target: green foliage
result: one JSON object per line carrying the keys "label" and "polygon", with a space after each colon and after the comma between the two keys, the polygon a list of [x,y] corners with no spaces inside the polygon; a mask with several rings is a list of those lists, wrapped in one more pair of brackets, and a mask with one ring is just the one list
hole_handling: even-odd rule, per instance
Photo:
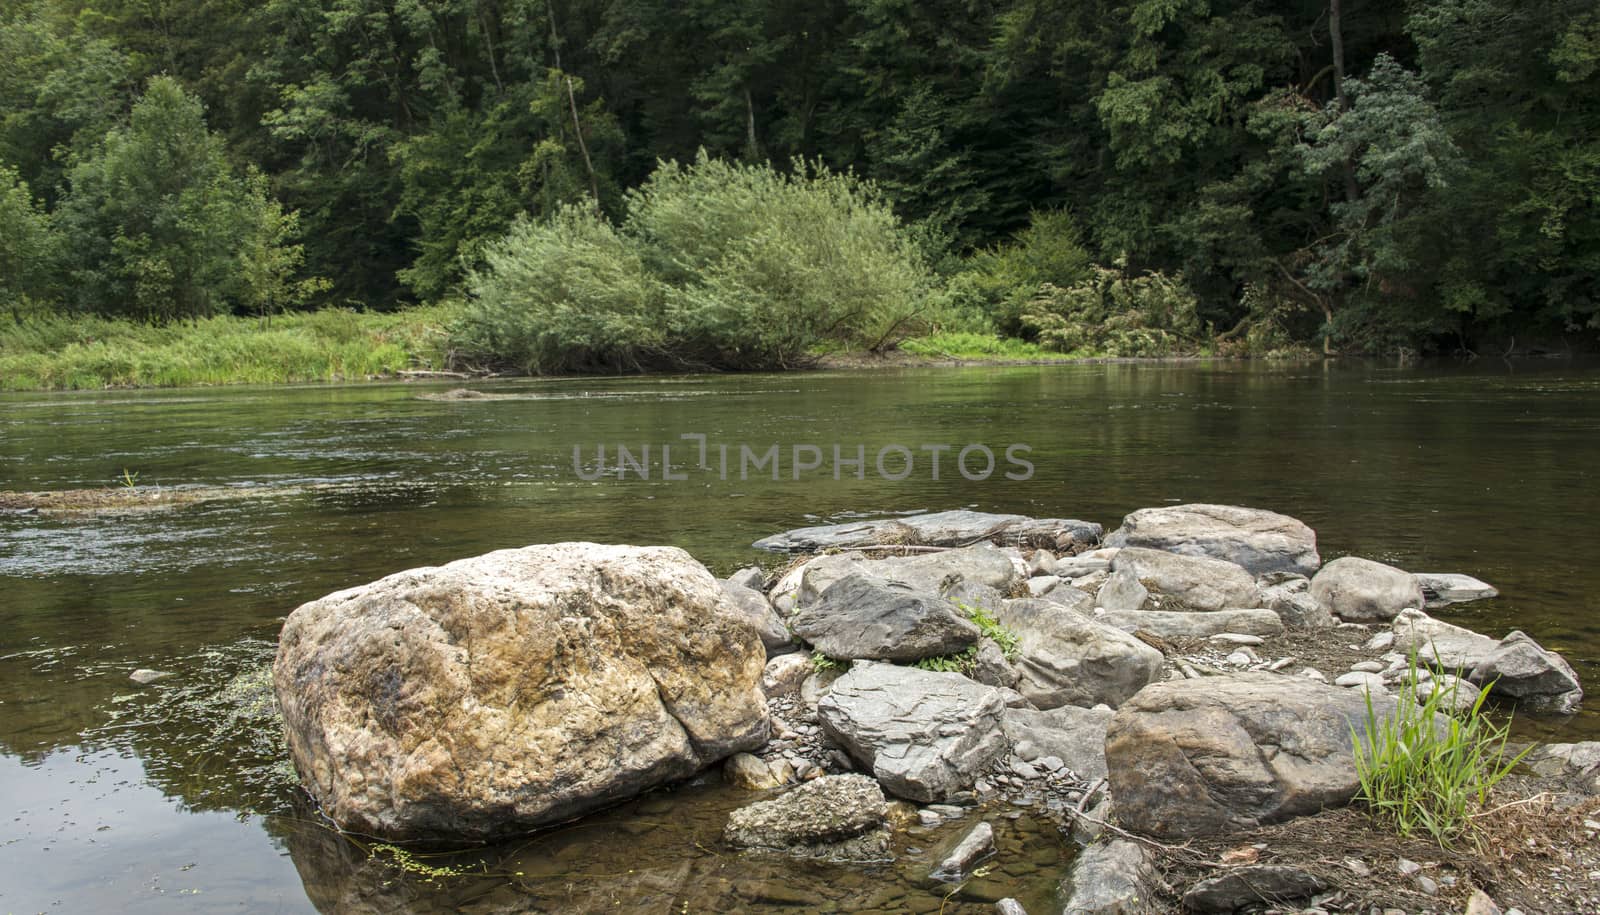
{"label": "green foliage", "polygon": [[1030,302],[1021,320],[1024,328],[1036,335],[1040,346],[1070,354],[1148,357],[1192,353],[1203,343],[1202,329],[1196,309],[1197,301],[1181,279],[1158,273],[1131,275],[1121,266],[1109,268],[1095,266],[1085,280],[1064,289],[1046,285]]}
{"label": "green foliage", "polygon": [[48,219],[15,169],[0,165],[0,307],[9,309],[14,319],[20,321],[23,313],[31,310],[32,304],[47,299],[51,294],[51,269],[56,261],[58,240]]}
{"label": "green foliage", "polygon": [[1000,649],[1004,657],[1009,660],[1016,656],[1019,641],[1019,637],[1015,632],[1004,626],[983,606],[968,606],[962,603],[962,608],[967,615],[978,627],[983,636],[992,640]]}
{"label": "green foliage", "polygon": [[388,376],[405,369],[445,369],[450,358],[445,328],[457,315],[455,306],[438,306],[385,314],[331,309],[313,313],[291,313],[272,320],[223,316],[159,325],[87,316],[36,317],[20,322],[0,322],[0,390],[58,389],[62,390],[133,386],[167,386],[355,380]]}
{"label": "green foliage", "polygon": [[1483,686],[1471,707],[1462,716],[1445,716],[1460,684],[1419,695],[1417,659],[1413,654],[1393,715],[1378,714],[1371,693],[1367,694],[1364,732],[1351,731],[1361,788],[1358,796],[1375,816],[1405,837],[1422,830],[1445,848],[1464,836],[1477,841],[1472,816],[1485,804],[1493,787],[1531,750],[1531,746],[1512,758],[1505,757],[1510,725],[1495,725],[1482,710],[1491,685]]}
{"label": "green foliage", "polygon": [[897,349],[915,355],[935,358],[965,360],[1006,360],[1029,361],[1047,359],[1060,355],[1041,349],[1037,344],[996,335],[966,332],[942,332],[901,341]]}
{"label": "green foliage", "polygon": [[813,671],[819,673],[842,670],[848,666],[848,662],[830,657],[819,651],[814,651],[810,660]]}
{"label": "green foliage", "polygon": [[970,259],[968,272],[962,275],[958,289],[975,298],[977,306],[986,311],[996,330],[1011,336],[1020,336],[1023,330],[1022,316],[1035,296],[1046,286],[1069,287],[1083,280],[1090,273],[1090,256],[1082,245],[1080,233],[1071,214],[1065,211],[1036,211],[1030,217],[1029,225],[1016,233],[1008,244],[978,252]]}
{"label": "green foliage", "polygon": [[976,659],[976,647],[972,647],[960,653],[922,658],[910,665],[918,669],[935,672],[950,672],[968,675],[972,673],[975,667]]}
{"label": "green foliage", "polygon": [[69,171],[71,190],[56,217],[69,252],[72,299],[79,309],[157,320],[217,314],[236,302],[260,306],[290,299],[289,279],[300,258],[297,250],[286,244],[295,222],[267,197],[264,179],[236,177],[217,137],[207,130],[201,104],[170,78],[156,77],[132,111],[128,125],[109,132],[103,144]]}
{"label": "green foliage", "polygon": [[569,207],[544,224],[525,220],[485,252],[486,266],[468,279],[475,300],[460,329],[461,347],[472,357],[533,372],[636,370],[657,367],[759,368],[792,366],[807,361],[813,348],[830,344],[880,350],[916,329],[934,282],[916,246],[872,187],[821,167],[796,163],[793,175],[701,157],[691,168],[664,162],[647,183],[628,195],[626,217],[618,229],[588,207]]}

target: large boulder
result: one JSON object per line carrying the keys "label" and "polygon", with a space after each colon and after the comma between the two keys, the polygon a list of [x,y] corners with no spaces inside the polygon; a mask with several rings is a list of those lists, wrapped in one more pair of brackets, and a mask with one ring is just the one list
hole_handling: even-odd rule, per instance
{"label": "large boulder", "polygon": [[1019,675],[1016,689],[1037,707],[1047,709],[1065,705],[1092,706],[1101,703],[1116,706],[1159,677],[1164,659],[1160,651],[1123,631],[1090,618],[1067,607],[1042,599],[1007,600],[997,614],[1000,623],[1019,637],[1012,665]]}
{"label": "large boulder", "polygon": [[[1351,732],[1366,733],[1367,700],[1361,691],[1345,690],[1309,680],[1264,673],[1241,674],[1162,682],[1148,687],[1119,708],[1108,729],[1105,746],[1111,791],[1123,826],[1158,837],[1184,838],[1270,824],[1348,802],[1359,789]],[[1394,699],[1372,698],[1380,716],[1392,715]]]}
{"label": "large boulder", "polygon": [[1141,631],[1166,639],[1182,639],[1203,638],[1226,633],[1267,637],[1279,635],[1284,632],[1284,624],[1277,614],[1264,608],[1230,609],[1208,612],[1131,611],[1107,613],[1097,620],[1129,633]]}
{"label": "large boulder", "polygon": [[1558,780],[1566,787],[1592,795],[1600,794],[1600,741],[1543,744],[1532,747],[1523,761],[1539,777]]}
{"label": "large boulder", "polygon": [[1046,757],[1055,757],[1061,760],[1079,780],[1088,783],[1107,776],[1104,746],[1106,730],[1114,713],[1110,709],[1063,706],[1049,711],[1030,709],[1007,709],[1002,724],[1002,729],[1016,756],[1027,762]]}
{"label": "large boulder", "polygon": [[924,803],[945,800],[971,785],[978,775],[1007,749],[1000,725],[1005,706],[1003,691],[976,683],[960,675],[868,662],[855,664],[817,704],[822,731],[895,795]]}
{"label": "large boulder", "polygon": [[1344,557],[1329,562],[1312,579],[1310,589],[1312,595],[1324,609],[1340,619],[1349,622],[1385,622],[1393,619],[1404,609],[1422,609],[1426,600],[1415,576],[1385,564],[1357,557]]}
{"label": "large boulder", "polygon": [[1471,680],[1481,686],[1492,682],[1492,693],[1511,697],[1534,706],[1540,710],[1568,714],[1576,712],[1584,694],[1576,674],[1564,658],[1544,648],[1522,631],[1513,631],[1496,646],[1468,676]]}
{"label": "large boulder", "polygon": [[802,607],[789,621],[794,633],[831,658],[912,661],[960,652],[978,642],[980,631],[952,602],[931,593],[918,591],[906,585],[854,572],[831,585],[815,602]]}
{"label": "large boulder", "polygon": [[1393,649],[1408,654],[1415,653],[1421,662],[1449,672],[1457,671],[1469,673],[1480,665],[1499,644],[1496,640],[1465,628],[1436,619],[1417,609],[1405,609],[1393,619],[1392,628],[1395,636]]}
{"label": "large boulder", "polygon": [[1132,570],[1124,568],[1108,576],[1099,589],[1095,601],[1097,606],[1111,612],[1128,612],[1145,610],[1150,604],[1150,592],[1139,580]]}
{"label": "large boulder", "polygon": [[755,803],[732,812],[723,832],[724,841],[735,847],[773,851],[794,856],[859,862],[887,860],[890,856],[887,800],[878,784],[867,776],[853,773],[816,778],[772,799]]}
{"label": "large boulder", "polygon": [[753,545],[760,549],[795,552],[817,552],[830,549],[857,549],[871,546],[906,544],[937,546],[963,546],[986,540],[1006,545],[1043,546],[1052,549],[1065,549],[1075,544],[1086,545],[1098,542],[1103,531],[1099,524],[1069,519],[1035,519],[1020,515],[1000,514],[956,510],[892,518],[858,520],[840,524],[795,529],[756,541]]}
{"label": "large boulder", "polygon": [[1145,547],[1195,556],[1205,556],[1235,563],[1256,576],[1277,570],[1312,575],[1320,565],[1314,532],[1308,526],[1291,517],[1264,510],[1216,504],[1191,504],[1140,509],[1126,516],[1121,527],[1104,539],[1107,547]]}
{"label": "large boulder", "polygon": [[1124,573],[1132,575],[1159,603],[1159,609],[1208,612],[1228,608],[1253,608],[1259,606],[1261,598],[1253,577],[1241,567],[1228,561],[1142,548],[1123,548],[1112,561],[1113,579]]}
{"label": "large boulder", "polygon": [[1023,578],[1022,573],[1006,551],[988,546],[975,547],[906,556],[871,559],[860,553],[844,553],[818,557],[805,565],[799,579],[797,594],[797,607],[803,608],[817,600],[834,583],[852,574],[865,574],[933,594],[943,594],[959,586],[992,588],[1006,594]]}
{"label": "large boulder", "polygon": [[765,743],[769,726],[760,680],[764,657],[761,642],[708,571],[680,549],[565,543],[499,551],[439,566],[406,571],[302,605],[285,621],[274,668],[275,688],[294,765],[326,814],[344,828],[382,838],[475,840],[520,833],[595,809]]}

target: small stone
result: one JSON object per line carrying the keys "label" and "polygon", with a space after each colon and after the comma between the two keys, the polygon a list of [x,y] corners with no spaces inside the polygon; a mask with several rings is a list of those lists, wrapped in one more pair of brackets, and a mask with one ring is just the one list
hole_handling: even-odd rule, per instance
{"label": "small stone", "polygon": [[939,825],[943,822],[944,818],[934,811],[925,809],[917,811],[917,816],[921,825],[933,827]]}
{"label": "small stone", "polygon": [[1403,876],[1410,876],[1419,873],[1422,869],[1420,864],[1405,858],[1401,858],[1397,860],[1397,870]]}
{"label": "small stone", "polygon": [[1259,646],[1265,642],[1261,636],[1235,633],[1219,633],[1211,636],[1209,640],[1229,644],[1247,646]]}
{"label": "small stone", "polygon": [[1372,651],[1386,651],[1394,645],[1395,639],[1395,633],[1391,630],[1385,630],[1374,635],[1364,646],[1365,650]]}
{"label": "small stone", "polygon": [[1371,870],[1365,863],[1358,859],[1350,858],[1345,858],[1342,865],[1353,874],[1358,877],[1364,878],[1370,876]]}
{"label": "small stone", "polygon": [[961,839],[930,875],[931,879],[943,882],[957,882],[970,873],[974,864],[995,852],[993,829],[987,822],[979,822]]}
{"label": "small stone", "polygon": [[1243,651],[1235,651],[1227,656],[1226,661],[1229,665],[1240,667],[1248,666],[1255,660],[1251,655]]}
{"label": "small stone", "polygon": [[1000,900],[995,905],[995,909],[996,915],[1028,915],[1025,909],[1016,899],[1008,897]]}
{"label": "small stone", "polygon": [[1299,676],[1313,680],[1325,682],[1327,678],[1322,672],[1314,668],[1308,667],[1301,670]]}
{"label": "small stone", "polygon": [[136,670],[131,673],[129,679],[134,682],[141,685],[146,685],[174,675],[170,672],[152,669],[141,668]]}
{"label": "small stone", "polygon": [[1415,878],[1416,884],[1420,892],[1430,896],[1438,894],[1439,886],[1434,880],[1423,874],[1418,874]]}
{"label": "small stone", "polygon": [[1357,671],[1344,674],[1334,680],[1335,686],[1360,689],[1365,689],[1374,693],[1383,693],[1387,691],[1382,677],[1377,674]]}
{"label": "small stone", "polygon": [[1476,889],[1469,899],[1465,909],[1463,915],[1502,915],[1502,911],[1491,897],[1481,889]]}
{"label": "small stone", "polygon": [[[1056,756],[1046,756],[1037,760],[1038,765],[1048,771],[1054,773],[1059,772],[1066,767],[1063,760]],[[1594,828],[1600,829],[1600,824]]]}
{"label": "small stone", "polygon": [[1385,670],[1386,665],[1378,661],[1361,661],[1351,665],[1350,670],[1358,672],[1378,673]]}

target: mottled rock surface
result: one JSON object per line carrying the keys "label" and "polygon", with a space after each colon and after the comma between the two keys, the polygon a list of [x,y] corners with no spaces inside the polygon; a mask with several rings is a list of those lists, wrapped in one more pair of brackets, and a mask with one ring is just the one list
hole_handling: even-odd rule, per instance
{"label": "mottled rock surface", "polygon": [[1469,675],[1471,680],[1480,685],[1493,683],[1492,693],[1535,704],[1542,710],[1566,714],[1575,713],[1584,695],[1576,674],[1566,660],[1556,653],[1545,649],[1522,631],[1513,631],[1495,647]]}
{"label": "mottled rock surface", "polygon": [[1366,701],[1363,694],[1304,679],[1265,673],[1245,673],[1192,680],[1168,681],[1149,686],[1119,708],[1108,729],[1105,745],[1111,790],[1123,826],[1159,837],[1182,838],[1272,823],[1349,802],[1359,787],[1352,747],[1352,729],[1365,733]]}
{"label": "mottled rock surface", "polygon": [[1152,859],[1137,842],[1125,838],[1090,844],[1080,852],[1059,891],[1066,899],[1061,915],[1144,915],[1154,910],[1152,893],[1159,880]]}
{"label": "mottled rock surface", "polygon": [[818,777],[770,800],[756,803],[732,812],[722,835],[728,844],[741,848],[762,849],[796,856],[856,861],[886,860],[889,856],[888,804],[879,785],[866,775],[851,774]]}
{"label": "mottled rock surface", "polygon": [[1008,545],[1045,545],[1053,549],[1098,542],[1103,531],[1099,524],[1069,519],[1035,519],[1024,516],[957,510],[891,518],[872,519],[795,529],[756,541],[753,545],[759,549],[796,552],[813,552],[830,549],[854,549],[868,546],[903,543],[936,546],[964,546],[986,538]]}
{"label": "mottled rock surface", "polygon": [[332,819],[346,829],[386,838],[479,839],[515,834],[565,819],[699,770],[733,753],[759,747],[768,735],[768,717],[759,684],[764,658],[761,643],[705,568],[680,549],[565,543],[499,551],[442,566],[414,569],[307,603],[287,617],[273,674],[292,759],[308,789]]}
{"label": "mottled rock surface", "polygon": [[1183,894],[1182,903],[1185,911],[1200,913],[1231,913],[1250,905],[1268,905],[1307,898],[1327,889],[1326,881],[1300,868],[1278,865],[1252,865],[1231,868],[1218,875],[1199,881]]}
{"label": "mottled rock surface", "polygon": [[1052,602],[1024,599],[1006,601],[997,615],[1000,622],[1019,637],[1012,665],[1019,675],[1016,689],[1039,708],[1047,709],[1065,705],[1091,706],[1100,703],[1116,706],[1161,675],[1162,653],[1127,633]]}
{"label": "mottled rock surface", "polygon": [[1110,710],[1065,706],[1047,711],[1031,709],[1007,709],[1001,726],[1016,755],[1029,763],[1040,758],[1056,757],[1081,780],[1089,783],[1108,776],[1104,748],[1106,731],[1114,713]]}
{"label": "mottled rock surface", "polygon": [[1256,608],[1252,609],[1227,609],[1210,612],[1139,611],[1108,613],[1097,619],[1126,632],[1145,631],[1165,639],[1182,638],[1204,638],[1223,633],[1231,633],[1260,636],[1278,635],[1284,631],[1284,624],[1275,612],[1267,609]]}

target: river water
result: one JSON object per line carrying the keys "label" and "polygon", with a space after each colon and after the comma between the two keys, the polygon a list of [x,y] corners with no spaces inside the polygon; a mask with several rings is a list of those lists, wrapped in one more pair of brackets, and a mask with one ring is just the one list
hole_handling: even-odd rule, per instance
{"label": "river water", "polygon": [[[965,507],[1115,523],[1137,507],[1206,500],[1270,508],[1300,517],[1317,530],[1324,559],[1356,553],[1414,570],[1470,572],[1500,587],[1502,598],[1457,609],[1449,618],[1497,636],[1516,626],[1568,656],[1588,684],[1600,684],[1600,570],[1591,559],[1600,542],[1600,367],[1576,362],[1485,362],[1416,368],[1361,364],[1088,365],[515,382],[476,385],[492,399],[433,400],[449,386],[413,384],[0,396],[0,491],[113,487],[126,469],[142,488],[226,487],[232,496],[169,510],[67,516],[0,514],[0,823],[0,910],[25,911],[789,911],[986,911],[994,897],[1013,894],[1043,912],[1071,847],[1027,811],[992,811],[1003,851],[991,871],[956,894],[923,879],[939,846],[965,827],[901,836],[897,864],[864,871],[735,855],[716,842],[727,809],[746,801],[709,778],[648,796],[523,842],[424,859],[449,874],[400,869],[320,824],[287,779],[268,720],[249,704],[249,676],[269,660],[280,619],[301,602],[398,570],[540,541],[579,540],[681,545],[721,574],[763,558],[747,544],[778,529],[866,514]],[[1518,731],[1548,739],[1600,738],[1600,700],[1573,719],[1519,719]],[[987,479],[965,479],[954,458],[968,444],[988,446],[997,462]],[[740,470],[740,445],[758,459],[776,444],[781,467]],[[822,466],[793,471],[794,445],[818,445]],[[617,445],[626,446],[650,474],[616,473]],[[144,689],[126,679],[138,666],[176,674]],[[1033,466],[1030,478],[1004,458],[1007,445]],[[675,479],[662,479],[661,445],[670,446]],[[863,449],[866,467],[833,464],[833,445],[847,461]],[[972,449],[966,469],[982,477],[983,451]],[[591,481],[602,445],[609,470]]]}

